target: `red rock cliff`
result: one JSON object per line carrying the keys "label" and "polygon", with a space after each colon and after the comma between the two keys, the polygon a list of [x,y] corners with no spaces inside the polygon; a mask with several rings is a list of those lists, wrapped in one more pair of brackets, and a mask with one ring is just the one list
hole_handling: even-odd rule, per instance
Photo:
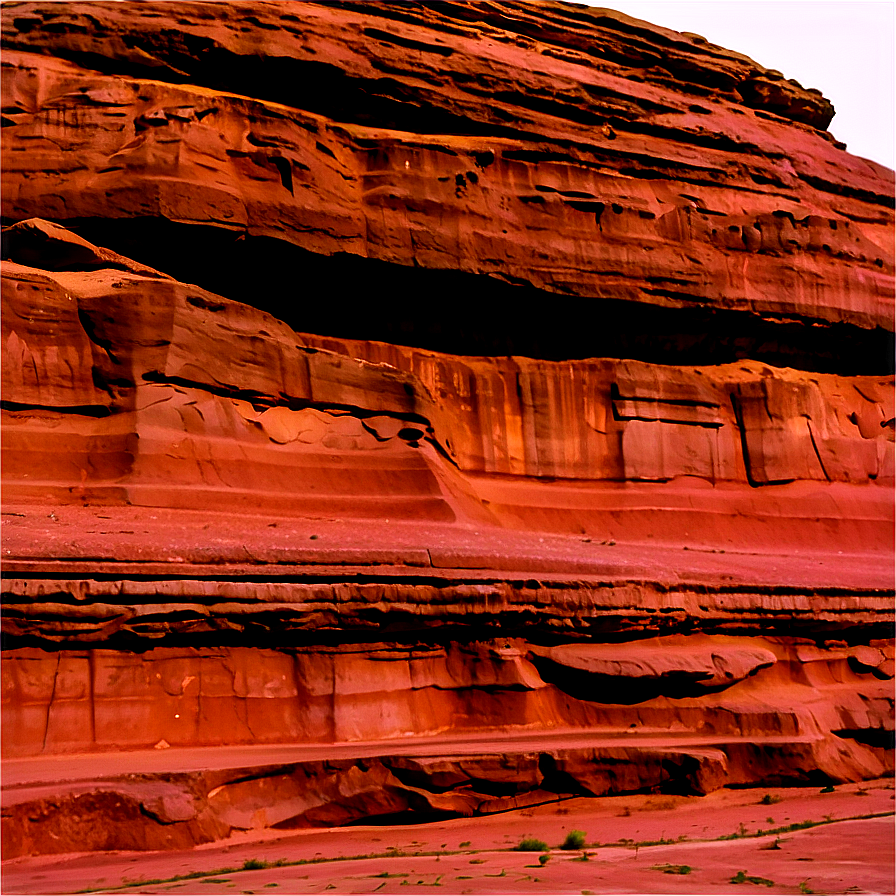
{"label": "red rock cliff", "polygon": [[[137,843],[196,842],[262,823],[246,807],[268,800],[267,824],[313,825],[405,811],[474,814],[568,795],[656,788],[702,792],[724,785],[879,776],[892,762],[893,172],[850,154],[826,130],[834,111],[824,98],[734,52],[603,9],[509,1],[481,3],[8,3],[3,6],[3,232],[4,748],[8,756],[205,745],[360,742],[364,762],[293,767],[283,800],[225,770],[189,780],[189,812],[142,811]],[[19,794],[5,834],[12,854],[69,848],[78,794],[48,821],[38,797]],[[456,755],[471,735],[486,733],[519,759],[510,772],[488,752],[460,768]],[[384,741],[411,734],[442,738],[427,760],[391,757]],[[117,783],[119,796],[145,808],[149,799]],[[105,824],[99,849],[122,846]]]}

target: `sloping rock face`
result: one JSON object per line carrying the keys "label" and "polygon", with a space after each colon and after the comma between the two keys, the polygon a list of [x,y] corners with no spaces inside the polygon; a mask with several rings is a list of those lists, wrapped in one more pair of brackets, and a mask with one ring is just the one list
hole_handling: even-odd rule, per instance
{"label": "sloping rock face", "polygon": [[[576,796],[650,790],[704,793],[722,786],[865,779],[892,771],[894,401],[893,397],[893,172],[847,153],[826,130],[834,111],[821,95],[730,51],[605,10],[510,1],[482,3],[8,3],[3,5],[3,237],[4,753],[17,776],[4,788],[4,854],[191,845],[243,830],[486,813]],[[41,757],[128,752],[132,771],[87,769],[58,784]],[[291,762],[267,758],[275,745],[303,745]],[[195,767],[177,757],[207,747]]]}

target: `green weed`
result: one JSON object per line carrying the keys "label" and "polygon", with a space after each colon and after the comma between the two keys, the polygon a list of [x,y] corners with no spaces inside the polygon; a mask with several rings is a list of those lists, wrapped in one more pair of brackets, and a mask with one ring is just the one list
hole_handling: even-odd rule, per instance
{"label": "green weed", "polygon": [[730,883],[735,884],[751,883],[757,885],[761,885],[769,887],[775,886],[774,881],[758,876],[748,876],[745,871],[740,871],[730,879]]}
{"label": "green weed", "polygon": [[691,873],[693,869],[687,865],[665,864],[652,866],[653,871],[654,870],[660,871],[667,874],[686,875]]}
{"label": "green weed", "polygon": [[525,851],[544,852],[548,850],[548,846],[544,841],[533,838],[524,838],[514,849],[517,851]]}
{"label": "green weed", "polygon": [[586,841],[586,835],[584,831],[576,830],[572,830],[567,834],[565,839],[560,848],[566,850],[578,850],[584,848]]}

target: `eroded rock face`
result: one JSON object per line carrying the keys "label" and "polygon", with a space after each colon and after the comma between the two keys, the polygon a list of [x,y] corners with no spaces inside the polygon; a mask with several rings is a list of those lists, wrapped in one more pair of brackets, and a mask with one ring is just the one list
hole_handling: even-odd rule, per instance
{"label": "eroded rock face", "polygon": [[[823,97],[735,53],[603,9],[509,3],[267,3],[21,4],[3,6],[3,229],[4,755],[15,758],[160,749],[142,781],[113,774],[54,785],[37,778],[4,789],[5,854],[193,845],[239,830],[340,824],[378,818],[484,814],[568,797],[656,789],[700,794],[730,784],[859,780],[892,770],[893,172],[849,154],[825,130],[834,111]],[[204,768],[176,771],[181,748],[257,747],[239,768],[215,753]],[[275,769],[263,751],[283,744],[329,747]],[[396,753],[388,740],[433,737],[430,747]],[[337,762],[332,744],[356,745]]]}

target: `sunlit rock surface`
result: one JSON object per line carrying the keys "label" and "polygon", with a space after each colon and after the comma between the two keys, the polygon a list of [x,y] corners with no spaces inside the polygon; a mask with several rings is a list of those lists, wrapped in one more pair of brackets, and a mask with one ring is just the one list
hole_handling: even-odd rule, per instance
{"label": "sunlit rock surface", "polygon": [[104,775],[29,774],[4,787],[4,854],[186,847],[239,831],[484,814],[579,796],[637,792],[704,793],[726,786],[861,780],[892,772],[894,406],[893,401],[893,172],[852,155],[825,130],[834,111],[825,98],[738,54],[607,10],[508,1],[488,3],[23,3],[3,5],[3,240],[4,752],[12,769],[64,754],[109,755]]}

